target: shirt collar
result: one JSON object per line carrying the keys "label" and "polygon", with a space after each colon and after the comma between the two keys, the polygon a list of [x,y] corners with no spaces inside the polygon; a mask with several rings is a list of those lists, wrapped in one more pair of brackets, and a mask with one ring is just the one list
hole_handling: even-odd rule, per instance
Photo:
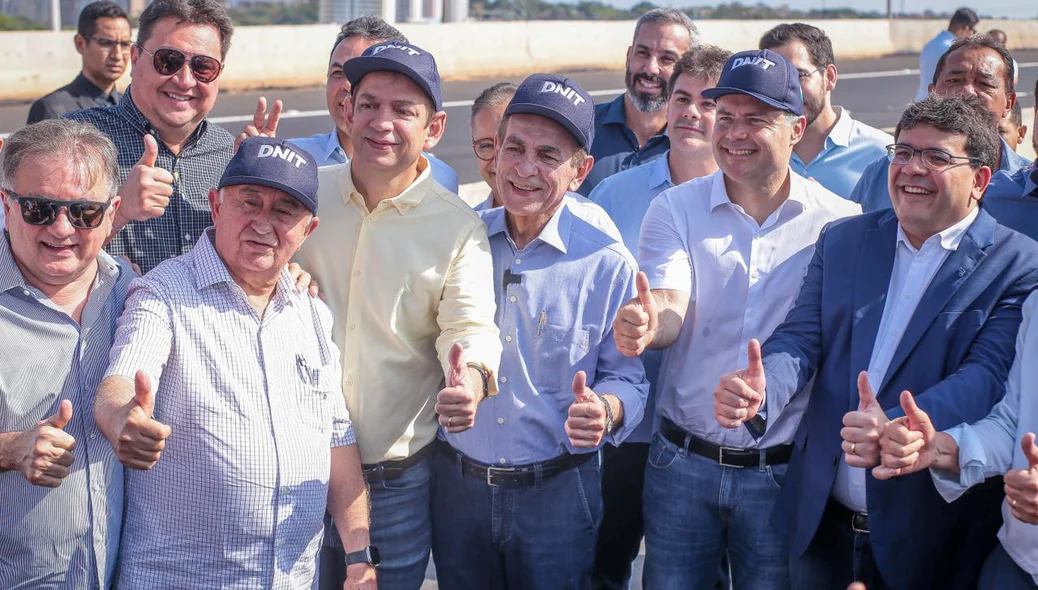
{"label": "shirt collar", "polygon": [[1029,195],[1038,190],[1038,159],[1032,167],[1026,170],[1025,174],[1023,195]]}
{"label": "shirt collar", "polygon": [[[344,162],[348,159],[338,140],[338,129],[334,129],[325,137],[325,144],[323,148],[323,161],[328,162]],[[333,159],[333,156],[341,155],[340,157]]]}
{"label": "shirt collar", "polygon": [[[795,202],[799,206],[799,210],[802,211],[806,209],[808,205],[806,195],[808,187],[804,183],[813,182],[802,177],[790,168],[788,172],[790,176],[790,187],[786,202]],[[722,170],[719,170],[713,174],[710,198],[710,207],[711,211],[722,205],[729,204],[733,204],[727,194]],[[783,208],[784,203],[779,208]]]}
{"label": "shirt collar", "polygon": [[[568,239],[572,224],[572,214],[564,197],[562,203],[555,211],[537,237],[531,243],[540,241],[558,250],[564,254],[568,252]],[[511,239],[507,226],[506,217],[507,211],[501,207],[485,212],[484,218],[487,222],[488,230],[488,237],[503,233]]]}
{"label": "shirt collar", "polygon": [[84,76],[81,71],[70,85],[76,89],[81,94],[93,98],[106,97],[111,95],[105,92]]}
{"label": "shirt collar", "polygon": [[838,119],[829,134],[826,140],[832,140],[833,143],[839,146],[845,147],[849,146],[851,136],[854,122],[848,110],[845,107],[837,106],[833,108],[837,111]]}
{"label": "shirt collar", "polygon": [[602,122],[606,124],[618,124],[626,126],[626,119],[624,105],[625,93],[623,93],[608,104],[606,108]]}
{"label": "shirt collar", "polygon": [[655,189],[662,186],[667,187],[671,187],[675,186],[672,180],[669,165],[669,158],[670,150],[667,150],[663,155],[649,164],[651,167],[649,171],[650,175],[649,180],[650,189]]}
{"label": "shirt collar", "polygon": [[[141,134],[148,133],[159,137],[154,128],[139,109],[136,106],[131,96],[132,84],[122,95],[116,108],[120,111],[123,117],[136,127]],[[198,127],[184,145],[188,146],[204,136],[207,130],[209,123],[207,118],[203,118]]]}
{"label": "shirt collar", "polygon": [[[196,285],[200,291],[217,284],[228,283],[235,288],[241,290],[240,286],[236,283],[225,263],[216,250],[213,241],[215,237],[215,227],[208,227],[198,241],[191,255],[193,259]],[[273,299],[281,299],[292,300],[297,293],[286,265],[280,272]]]}
{"label": "shirt collar", "polygon": [[[924,246],[928,243],[935,241],[939,241],[941,247],[945,250],[952,252],[956,251],[969,228],[979,214],[980,207],[974,207],[972,211],[960,221],[929,238],[924,242]],[[899,221],[897,229],[897,244],[902,243],[913,252],[919,251],[910,243]]]}
{"label": "shirt collar", "polygon": [[[400,194],[387,200],[402,215],[406,214],[409,210],[419,205],[432,187],[431,167],[424,155],[419,157],[418,164],[419,173],[415,180]],[[344,166],[339,179],[340,196],[347,205],[351,200],[359,199],[359,203],[366,209],[363,196],[358,190],[352,179],[352,158]]]}

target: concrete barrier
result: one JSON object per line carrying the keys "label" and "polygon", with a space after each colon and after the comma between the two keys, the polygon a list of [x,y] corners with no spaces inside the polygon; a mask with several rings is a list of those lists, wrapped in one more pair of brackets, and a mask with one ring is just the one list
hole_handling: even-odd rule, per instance
{"label": "concrete barrier", "polygon": [[[436,55],[442,77],[448,79],[501,75],[519,75],[537,70],[614,69],[622,67],[624,53],[630,42],[634,23],[630,21],[571,21],[473,22],[435,25],[401,24],[400,29],[415,43]],[[309,86],[323,83],[331,45],[338,30],[338,25],[237,27],[220,85],[226,90],[276,86]],[[0,98],[36,98],[71,80],[78,71],[80,62],[69,32],[20,31],[0,33]],[[838,59],[875,57],[898,52],[916,52],[947,23],[943,21],[892,21],[871,19],[807,21],[828,31]],[[734,51],[755,47],[761,34],[781,21],[733,21],[711,20],[697,22],[705,41]],[[1007,32],[1011,49],[1038,47],[1038,21],[1026,21],[983,21],[983,29],[999,27]],[[127,73],[119,86],[128,85],[130,77]]]}

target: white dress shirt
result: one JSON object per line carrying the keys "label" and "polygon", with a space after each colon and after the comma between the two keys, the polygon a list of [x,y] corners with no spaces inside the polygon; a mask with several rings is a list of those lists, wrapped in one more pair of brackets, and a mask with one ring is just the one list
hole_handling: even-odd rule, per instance
{"label": "white dress shirt", "polygon": [[782,321],[795,301],[812,256],[816,239],[825,223],[861,213],[859,206],[790,171],[790,196],[760,225],[728,197],[722,172],[698,178],[660,193],[650,205],[641,229],[638,260],[653,289],[671,289],[690,295],[690,303],[678,338],[665,352],[657,388],[657,408],[660,414],[684,429],[715,444],[740,448],[763,448],[791,442],[808,396],[799,396],[791,406],[768,415],[768,432],[757,442],[745,428],[729,429],[719,425],[714,416],[714,388],[722,374],[747,366],[747,342],[752,338],[764,341]]}
{"label": "white dress shirt", "polygon": [[[900,340],[921,299],[940,267],[950,254],[957,249],[967,230],[977,216],[980,208],[974,208],[966,217],[950,227],[930,237],[917,249],[911,245],[899,222],[897,232],[897,243],[894,264],[886,296],[883,313],[867,371],[869,382],[875,392],[880,389]],[[841,461],[838,467],[832,494],[841,504],[857,512],[867,512],[866,501],[866,480],[865,469],[852,467]]]}
{"label": "white dress shirt", "polygon": [[[948,502],[954,501],[968,489],[990,477],[1003,474],[1012,469],[1027,469],[1029,464],[1019,444],[1025,433],[1038,431],[1038,363],[1038,322],[1034,321],[1038,308],[1038,294],[1031,294],[1022,307],[1023,318],[1016,341],[1016,356],[1008,377],[1006,395],[992,410],[988,416],[973,425],[962,424],[946,431],[959,443],[959,476],[936,470],[931,470],[935,487]],[[1003,501],[1002,508],[1003,525],[997,534],[1007,553],[1019,567],[1031,575],[1038,585],[1038,527],[1023,522],[1014,517],[1007,501]]]}

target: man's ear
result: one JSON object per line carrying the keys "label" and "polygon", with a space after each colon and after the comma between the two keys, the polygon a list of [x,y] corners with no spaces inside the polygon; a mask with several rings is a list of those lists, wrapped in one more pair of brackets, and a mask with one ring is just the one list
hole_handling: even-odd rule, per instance
{"label": "man's ear", "polygon": [[83,55],[86,49],[87,40],[81,35],[77,33],[74,37],[74,45],[77,52],[81,55]]}
{"label": "man's ear", "polygon": [[443,111],[437,111],[431,118],[428,127],[428,134],[424,144],[424,151],[428,151],[437,145],[444,133],[447,119],[447,114]]}

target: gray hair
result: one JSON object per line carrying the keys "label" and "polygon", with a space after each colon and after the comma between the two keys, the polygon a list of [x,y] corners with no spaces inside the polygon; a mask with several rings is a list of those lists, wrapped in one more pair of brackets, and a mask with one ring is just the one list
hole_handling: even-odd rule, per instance
{"label": "gray hair", "polygon": [[24,160],[41,157],[49,161],[57,159],[72,164],[77,174],[76,179],[82,186],[91,188],[100,185],[104,187],[104,193],[109,200],[115,196],[119,181],[116,149],[110,138],[90,124],[66,119],[49,119],[23,127],[9,136],[4,144],[0,161],[0,186],[12,190],[20,166]]}
{"label": "gray hair", "polygon": [[358,37],[371,40],[377,43],[392,41],[403,43],[409,43],[407,37],[399,30],[378,16],[370,15],[363,15],[344,24],[337,35],[331,53],[334,54],[335,50],[344,40],[354,37]]}
{"label": "gray hair", "polygon": [[484,89],[474,101],[471,110],[470,122],[476,117],[479,112],[489,107],[493,107],[509,101],[514,95],[517,89],[516,85],[509,82],[501,82]]}
{"label": "gray hair", "polygon": [[634,38],[636,38],[641,27],[645,24],[653,23],[674,24],[682,26],[688,30],[691,42],[691,47],[695,47],[699,45],[699,39],[700,35],[698,30],[692,19],[685,13],[680,10],[671,8],[655,8],[646,12],[637,20],[634,32]]}

